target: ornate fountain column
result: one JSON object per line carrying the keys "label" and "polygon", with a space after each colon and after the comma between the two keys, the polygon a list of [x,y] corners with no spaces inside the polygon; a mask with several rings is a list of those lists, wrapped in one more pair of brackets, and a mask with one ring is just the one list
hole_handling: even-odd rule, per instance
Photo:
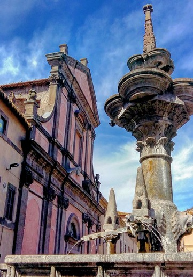
{"label": "ornate fountain column", "polygon": [[140,159],[141,167],[138,169],[135,195],[133,203],[133,215],[141,222],[148,218],[152,220],[148,225],[155,225],[160,235],[161,244],[166,252],[177,252],[177,240],[180,235],[186,228],[182,229],[177,235],[178,226],[180,225],[177,214],[177,209],[173,201],[171,166],[172,159],[171,154],[174,145],[172,138],[176,135],[176,131],[189,120],[190,115],[192,115],[192,90],[193,80],[186,78],[173,80],[171,77],[174,67],[170,54],[166,49],[160,48],[156,48],[156,45],[151,18],[152,6],[149,4],[143,7],[145,15],[145,29],[143,53],[130,57],[127,62],[130,72],[123,76],[119,82],[118,88],[119,94],[114,95],[107,100],[105,104],[105,110],[107,114],[111,119],[112,126],[117,125],[124,128],[133,134],[137,141],[137,149],[140,153]]}

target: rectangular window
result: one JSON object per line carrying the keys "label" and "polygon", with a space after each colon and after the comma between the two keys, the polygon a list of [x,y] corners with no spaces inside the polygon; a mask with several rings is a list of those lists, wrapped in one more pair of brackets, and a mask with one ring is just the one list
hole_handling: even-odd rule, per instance
{"label": "rectangular window", "polygon": [[0,133],[5,134],[6,130],[6,128],[7,122],[5,118],[1,115],[0,120]]}
{"label": "rectangular window", "polygon": [[5,137],[7,136],[7,133],[9,121],[8,117],[6,116],[2,110],[0,110],[0,136]]}
{"label": "rectangular window", "polygon": [[82,137],[78,131],[76,129],[75,133],[74,144],[74,159],[77,164],[81,167],[82,165],[81,166],[82,162],[82,154],[83,142]]}
{"label": "rectangular window", "polygon": [[5,208],[5,218],[8,220],[12,221],[13,210],[14,204],[14,198],[16,190],[16,189],[12,184],[8,184],[7,191],[6,199]]}
{"label": "rectangular window", "polygon": [[82,166],[82,155],[83,141],[82,137],[80,137],[79,140],[79,156],[78,163],[81,168]]}

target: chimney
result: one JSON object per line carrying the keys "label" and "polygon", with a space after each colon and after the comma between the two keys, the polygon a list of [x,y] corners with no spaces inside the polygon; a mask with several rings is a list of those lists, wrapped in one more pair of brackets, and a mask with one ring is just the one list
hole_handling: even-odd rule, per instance
{"label": "chimney", "polygon": [[67,55],[68,55],[68,45],[66,44],[63,44],[59,45],[60,52],[62,52]]}
{"label": "chimney", "polygon": [[83,65],[87,67],[88,63],[88,62],[87,58],[81,58],[80,61]]}

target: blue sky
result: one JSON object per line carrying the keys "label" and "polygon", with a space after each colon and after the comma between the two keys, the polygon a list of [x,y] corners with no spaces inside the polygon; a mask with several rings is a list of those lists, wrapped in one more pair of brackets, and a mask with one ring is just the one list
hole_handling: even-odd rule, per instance
{"label": "blue sky", "polygon": [[[143,47],[144,22],[143,5],[151,2],[154,10],[152,18],[157,47],[164,48],[171,52],[175,67],[172,78],[193,77],[193,0],[164,0],[160,1],[128,0],[95,0],[70,0],[1,0],[0,19],[0,84],[44,78],[49,76],[50,69],[44,54],[59,51],[59,44],[68,43],[69,55],[78,60],[87,57],[89,64],[97,98],[97,103],[101,124],[96,130],[96,135],[94,159],[94,167],[95,173],[100,173],[101,191],[108,200],[110,188],[113,187],[115,191],[118,209],[122,211],[131,211],[135,185],[136,170],[139,165],[139,154],[135,150],[135,138],[124,130],[118,127],[110,127],[109,120],[104,111],[104,104],[107,98],[118,92],[118,83],[121,77],[129,71],[126,64],[129,57],[135,54],[142,53]],[[193,201],[193,170],[192,166],[193,156],[193,123],[191,118],[190,122],[181,128],[174,139],[175,147],[172,154],[173,160],[172,166],[174,201],[180,211],[192,207]]]}

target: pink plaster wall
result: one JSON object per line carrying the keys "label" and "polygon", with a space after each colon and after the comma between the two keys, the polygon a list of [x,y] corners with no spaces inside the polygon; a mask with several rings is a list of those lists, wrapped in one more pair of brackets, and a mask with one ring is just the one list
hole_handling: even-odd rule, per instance
{"label": "pink plaster wall", "polygon": [[[82,182],[84,179],[82,174],[77,175],[74,171],[71,175],[71,176],[76,182],[80,184],[81,187],[82,183]],[[72,165],[71,167],[73,168],[75,166]]]}
{"label": "pink plaster wall", "polygon": [[35,181],[30,185],[30,189],[35,192],[37,193],[35,194],[41,195],[39,196],[43,197],[43,189],[42,185]]}
{"label": "pink plaster wall", "polygon": [[53,115],[50,120],[46,122],[43,122],[42,125],[45,130],[50,134],[52,133],[53,119]]}
{"label": "pink plaster wall", "polygon": [[91,162],[91,133],[90,130],[88,134],[87,149],[87,171],[86,171],[89,176],[90,176],[91,172],[90,174]]}
{"label": "pink plaster wall", "polygon": [[49,148],[49,143],[47,138],[37,129],[36,128],[35,140],[47,153]]}
{"label": "pink plaster wall", "polygon": [[28,198],[26,214],[25,225],[24,234],[21,253],[22,255],[31,254],[37,254],[38,248],[39,235],[40,227],[40,213],[41,199],[39,199],[31,193],[29,191],[29,196]]}
{"label": "pink plaster wall", "polygon": [[87,75],[79,70],[80,69],[75,69],[75,76],[77,80],[78,81],[83,93],[84,93],[85,96],[92,110],[93,110],[92,102],[91,97],[91,95],[88,84]]}
{"label": "pink plaster wall", "polygon": [[62,161],[62,155],[60,151],[61,150],[58,150],[57,155],[57,160],[61,165]]}
{"label": "pink plaster wall", "polygon": [[76,110],[75,105],[72,110],[71,121],[72,119],[71,125],[70,136],[69,134],[70,138],[70,147],[69,149],[70,153],[74,154],[73,153],[74,140],[75,132],[75,118],[74,111]]}
{"label": "pink plaster wall", "polygon": [[85,158],[86,152],[86,130],[83,135],[83,144],[82,159],[82,168],[84,169]]}
{"label": "pink plaster wall", "polygon": [[60,113],[59,122],[58,135],[58,139],[59,143],[63,146],[64,144],[64,138],[65,132],[66,120],[67,106],[67,102],[66,95],[65,97],[62,93],[61,98]]}
{"label": "pink plaster wall", "polygon": [[[91,245],[91,251],[90,249],[91,254],[96,254],[96,240],[92,240],[91,243],[90,247]],[[92,231],[90,232],[94,233],[97,231],[95,230],[96,228],[94,224],[92,227]]]}
{"label": "pink plaster wall", "polygon": [[57,214],[57,210],[56,206],[52,206],[52,210],[51,223],[50,235],[49,244],[49,254],[54,254],[55,240],[56,228]]}
{"label": "pink plaster wall", "polygon": [[77,164],[79,162],[79,158],[80,154],[79,156],[80,152],[80,143],[81,137],[78,131],[76,131],[75,134],[75,142],[74,155],[74,159]]}

